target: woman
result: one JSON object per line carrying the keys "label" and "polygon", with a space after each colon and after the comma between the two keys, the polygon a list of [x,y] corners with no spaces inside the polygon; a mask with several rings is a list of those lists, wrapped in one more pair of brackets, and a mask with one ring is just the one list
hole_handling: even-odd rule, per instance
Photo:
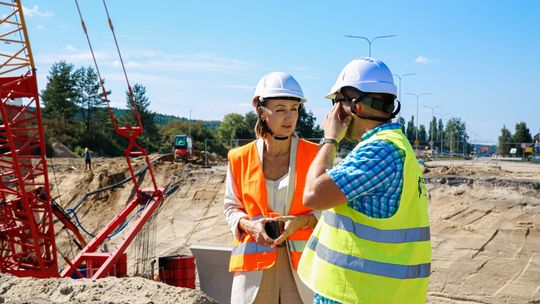
{"label": "woman", "polygon": [[[274,72],[264,75],[258,82],[252,102],[258,117],[255,129],[258,139],[248,144],[230,151],[228,156],[229,164],[224,202],[224,213],[235,237],[229,268],[230,272],[235,272],[233,281],[231,303],[312,303],[313,293],[301,282],[296,273],[297,265],[304,247],[317,221],[311,210],[304,207],[302,201],[305,179],[309,166],[317,152],[317,145],[299,139],[294,132],[299,115],[300,106],[305,100],[302,90],[294,78],[289,74],[281,72]],[[281,235],[275,239],[270,238],[269,226],[276,221],[283,224],[274,226],[282,230]]]}

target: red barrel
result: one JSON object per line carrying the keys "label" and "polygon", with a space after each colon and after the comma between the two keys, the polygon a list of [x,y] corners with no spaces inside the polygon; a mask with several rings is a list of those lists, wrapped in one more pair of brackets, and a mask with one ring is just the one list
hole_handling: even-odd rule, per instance
{"label": "red barrel", "polygon": [[180,287],[185,287],[195,289],[195,256],[179,255],[171,256],[161,257],[158,259],[159,269],[159,274],[161,281],[170,285]]}

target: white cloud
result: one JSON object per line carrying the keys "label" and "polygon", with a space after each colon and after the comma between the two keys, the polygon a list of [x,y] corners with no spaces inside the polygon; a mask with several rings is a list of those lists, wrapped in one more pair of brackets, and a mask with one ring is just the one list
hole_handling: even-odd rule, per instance
{"label": "white cloud", "polygon": [[69,44],[65,46],[64,46],[63,50],[70,52],[74,52],[78,50],[73,46],[74,45]]}
{"label": "white cloud", "polygon": [[31,8],[30,8],[23,6],[23,12],[26,17],[32,17],[36,16],[47,17],[51,17],[55,15],[51,12],[46,12],[40,11],[38,6],[36,5],[35,5]]}
{"label": "white cloud", "polygon": [[415,60],[416,63],[425,64],[433,64],[438,63],[438,61],[437,59],[433,59],[429,58],[428,57],[423,55],[419,55]]}
{"label": "white cloud", "polygon": [[39,30],[41,30],[45,29],[45,26],[41,24],[40,24],[35,27]]}
{"label": "white cloud", "polygon": [[[138,67],[142,66],[142,64],[134,61],[126,61],[128,62],[124,62],[125,67],[128,68]],[[121,63],[120,60],[115,60],[112,62],[112,66],[115,67],[121,67]]]}

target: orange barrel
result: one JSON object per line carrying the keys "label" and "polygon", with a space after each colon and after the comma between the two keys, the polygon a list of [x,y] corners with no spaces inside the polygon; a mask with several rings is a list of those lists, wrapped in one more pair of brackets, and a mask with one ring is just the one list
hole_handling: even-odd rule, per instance
{"label": "orange barrel", "polygon": [[158,259],[159,269],[159,274],[161,281],[167,284],[174,286],[181,287],[185,287],[195,289],[195,256],[179,255],[175,256],[171,256],[161,257]]}

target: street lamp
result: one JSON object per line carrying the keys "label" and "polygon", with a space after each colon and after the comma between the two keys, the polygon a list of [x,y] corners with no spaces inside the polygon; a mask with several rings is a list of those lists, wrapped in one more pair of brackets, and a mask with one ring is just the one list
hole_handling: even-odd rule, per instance
{"label": "street lamp", "polygon": [[[433,153],[434,135],[434,131],[436,124],[436,119],[433,126],[431,126],[431,136],[430,140],[431,154],[433,157]],[[431,109],[432,115],[432,120],[431,120],[433,123],[434,115],[434,110],[437,108],[441,107],[441,105],[437,105],[432,107],[430,106],[424,106],[422,107]]]}
{"label": "street lamp", "polygon": [[426,92],[418,94],[414,93],[407,93],[407,95],[417,96],[416,97],[416,102],[417,100],[416,106],[417,104],[416,111],[416,129],[415,142],[415,146],[417,146],[418,138],[418,114],[419,98],[422,96],[428,95],[432,93]]}
{"label": "street lamp", "polygon": [[362,36],[345,35],[345,37],[350,38],[358,38],[363,39],[368,42],[369,46],[369,57],[371,57],[371,46],[373,41],[377,39],[384,38],[388,38],[398,36],[393,34],[391,35],[377,36],[373,38],[370,40],[369,38]]}
{"label": "street lamp", "polygon": [[[404,78],[408,76],[412,76],[417,74],[415,73],[408,73],[406,74],[400,74],[402,75],[396,74],[391,74],[394,76],[398,78],[399,80],[399,100],[401,103],[401,91],[402,93],[401,86],[402,78]],[[398,122],[401,117],[401,113],[402,112],[398,113]]]}

